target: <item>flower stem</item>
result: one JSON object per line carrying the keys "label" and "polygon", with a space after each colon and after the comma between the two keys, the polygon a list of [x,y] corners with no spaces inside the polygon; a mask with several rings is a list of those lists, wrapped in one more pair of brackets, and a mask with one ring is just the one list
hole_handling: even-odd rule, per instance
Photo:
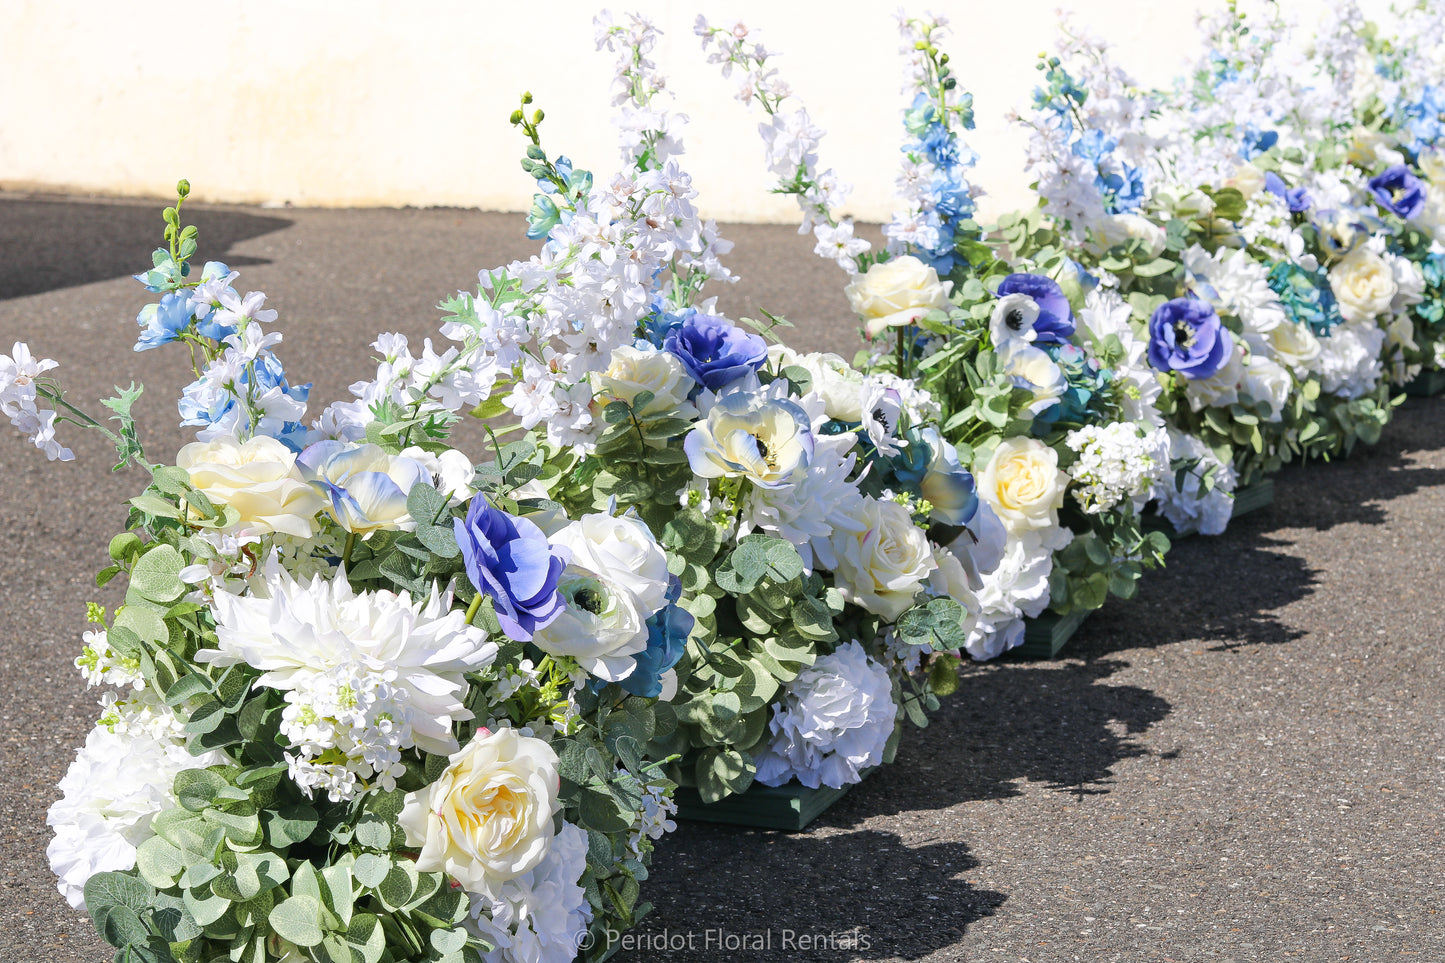
{"label": "flower stem", "polygon": [[478,591],[469,605],[466,611],[465,620],[466,624],[470,625],[476,613],[479,609],[484,595]]}
{"label": "flower stem", "polygon": [[343,569],[349,567],[351,557],[357,538],[356,533],[352,532],[348,534],[345,544],[341,564]]}

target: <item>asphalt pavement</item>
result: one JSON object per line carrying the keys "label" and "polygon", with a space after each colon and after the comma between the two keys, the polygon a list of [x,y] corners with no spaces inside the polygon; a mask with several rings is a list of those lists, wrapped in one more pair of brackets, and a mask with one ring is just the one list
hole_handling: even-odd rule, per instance
{"label": "asphalt pavement", "polygon": [[[1130,602],[1114,600],[1088,620],[1058,662],[972,666],[927,730],[909,732],[897,761],[857,787],[804,834],[783,834],[686,823],[661,843],[644,896],[655,904],[620,961],[1121,961],[1445,961],[1445,758],[1441,523],[1445,523],[1445,401],[1410,399],[1377,445],[1345,461],[1284,470],[1273,507],[1238,520],[1224,536],[1183,541]],[[117,592],[93,588],[92,576],[141,481],[134,471],[110,474],[110,454],[98,439],[68,434],[76,462],[49,463],[6,425],[0,431],[0,963],[102,963],[109,951],[57,894],[44,857],[46,809],[96,710],[74,668],[88,600],[114,606]],[[197,206],[201,259],[222,259],[242,273],[237,287],[266,291],[287,340],[278,350],[294,380],[312,380],[315,411],[367,374],[368,344],[379,331],[404,331],[417,343],[436,330],[438,299],[475,283],[476,272],[531,253],[521,216],[456,210],[272,210]],[[79,401],[98,398],[133,380],[144,383],[143,441],[162,459],[190,438],[175,426],[174,399],[190,373],[183,351],[133,352],[135,314],[149,297],[132,279],[160,240],[160,203],[0,194],[0,352],[19,339],[62,364],[56,373]],[[768,310],[798,325],[785,339],[798,348],[852,354],[858,345],[837,268],[812,256],[810,240],[785,227],[724,225],[740,284],[720,291],[720,309],[734,318]]]}

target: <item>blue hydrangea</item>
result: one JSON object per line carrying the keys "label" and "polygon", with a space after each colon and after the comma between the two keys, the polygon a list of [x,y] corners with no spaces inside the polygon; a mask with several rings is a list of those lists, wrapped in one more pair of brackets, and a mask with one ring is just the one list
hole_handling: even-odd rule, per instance
{"label": "blue hydrangea", "polygon": [[1330,330],[1343,321],[1336,300],[1323,270],[1309,271],[1290,261],[1280,261],[1273,266],[1268,275],[1268,283],[1295,322],[1305,324],[1318,336],[1329,336]]}
{"label": "blue hydrangea", "polygon": [[1059,366],[1066,378],[1068,386],[1057,402],[1035,417],[1031,430],[1037,436],[1049,435],[1060,423],[1070,425],[1092,423],[1106,418],[1107,414],[1101,408],[1113,379],[1112,371],[1099,366],[1098,362],[1077,346],[1065,343],[1039,345]]}

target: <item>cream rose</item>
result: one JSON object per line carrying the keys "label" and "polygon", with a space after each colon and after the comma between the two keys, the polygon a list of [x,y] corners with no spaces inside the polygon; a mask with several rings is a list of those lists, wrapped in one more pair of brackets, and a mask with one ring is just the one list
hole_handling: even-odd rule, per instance
{"label": "cream rose", "polygon": [[315,531],[315,517],[324,505],[321,497],[303,479],[297,467],[295,454],[279,441],[267,436],[257,436],[242,444],[234,436],[223,436],[207,442],[195,442],[182,447],[176,457],[176,465],[188,472],[191,485],[212,501],[231,506],[239,513],[238,529],[257,534],[277,532],[303,538],[311,537]]}
{"label": "cream rose", "polygon": [[1247,199],[1263,189],[1265,184],[1265,176],[1263,171],[1251,163],[1246,162],[1236,166],[1231,177],[1225,181],[1225,186],[1235,188]]}
{"label": "cream rose", "polygon": [[508,728],[490,732],[480,729],[470,743],[449,757],[449,766],[436,781],[422,790],[408,794],[398,821],[406,836],[407,845],[422,847],[415,866],[422,872],[443,872],[457,880],[467,892],[494,896],[500,884],[535,868],[551,850],[554,815],[560,810],[558,758],[548,743]]}
{"label": "cream rose", "polygon": [[980,496],[987,500],[1011,535],[1020,536],[1030,531],[1057,527],[1057,511],[1062,505],[1069,476],[1058,469],[1058,457],[1056,452],[1035,438],[1011,438],[1000,443],[982,472],[976,476]]}
{"label": "cream rose", "polygon": [[640,415],[655,415],[671,413],[678,417],[690,418],[697,414],[695,406],[687,398],[695,384],[678,358],[670,352],[656,350],[648,351],[625,345],[613,350],[608,370],[596,376],[598,401],[603,404],[615,399],[631,404],[642,391],[650,392],[654,398],[638,410]]}
{"label": "cream rose", "polygon": [[1320,355],[1322,349],[1319,341],[1306,325],[1287,323],[1279,325],[1262,335],[1262,342],[1266,350],[1282,365],[1303,375]]}
{"label": "cream rose", "polygon": [[863,379],[861,374],[850,366],[841,356],[831,353],[811,353],[795,356],[791,363],[807,370],[812,377],[811,392],[816,394],[823,400],[825,413],[828,418],[840,421],[859,422],[863,421],[862,408]]}
{"label": "cream rose", "polygon": [[1445,185],[1445,150],[1435,147],[1431,147],[1421,151],[1417,157],[1417,164],[1421,172],[1427,180],[1437,185]]}
{"label": "cream rose", "polygon": [[883,501],[869,497],[864,499],[857,518],[863,525],[862,531],[835,530],[830,542],[839,562],[834,570],[837,586],[844,598],[889,621],[894,621],[911,606],[920,589],[928,582],[937,565],[926,535],[913,521],[907,509],[893,501]]}
{"label": "cream rose", "polygon": [[1361,245],[1329,269],[1328,278],[1344,319],[1351,322],[1370,320],[1389,310],[1398,290],[1394,275],[1387,261]]}
{"label": "cream rose", "polygon": [[1105,217],[1097,224],[1096,231],[1104,247],[1109,247],[1127,242],[1133,238],[1144,242],[1149,257],[1156,257],[1164,251],[1167,241],[1166,231],[1142,215],[1125,213]]}
{"label": "cream rose", "polygon": [[844,290],[853,309],[865,323],[866,336],[873,338],[889,327],[903,326],[932,310],[948,308],[951,282],[941,281],[934,269],[911,255],[905,255],[874,266],[851,282]]}

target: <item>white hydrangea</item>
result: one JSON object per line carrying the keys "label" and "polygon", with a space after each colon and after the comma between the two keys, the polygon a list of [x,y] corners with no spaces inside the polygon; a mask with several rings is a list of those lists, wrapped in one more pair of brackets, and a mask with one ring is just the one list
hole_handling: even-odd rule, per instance
{"label": "white hydrangea", "polygon": [[426,600],[413,602],[407,593],[353,592],[344,574],[298,581],[281,569],[267,575],[259,595],[244,597],[221,594],[214,601],[218,648],[198,651],[196,661],[221,665],[244,664],[263,672],[256,684],[285,691],[282,731],[295,751],[287,754],[291,776],[308,794],[321,788],[334,800],[346,799],[374,786],[391,789],[402,770],[399,753],[414,746],[444,756],[458,749],[451,723],[473,718],[460,700],[468,687],[463,674],[490,664],[498,650],[481,629],[466,624],[464,612],[451,609],[452,593],[434,590]]}
{"label": "white hydrangea", "polygon": [[472,892],[469,918],[464,923],[471,932],[495,947],[482,956],[487,963],[570,963],[576,956],[592,917],[592,909],[579,882],[585,870],[588,847],[586,831],[566,821],[553,838],[549,852],[533,870],[501,883],[496,898]]}
{"label": "white hydrangea", "polygon": [[1071,490],[1083,510],[1092,515],[1108,511],[1127,499],[1132,501],[1135,510],[1141,509],[1158,481],[1168,476],[1170,469],[1168,433],[1162,428],[1144,429],[1131,423],[1116,422],[1103,426],[1091,425],[1068,433],[1064,442],[1080,456],[1069,471],[1075,482]]}
{"label": "white hydrangea", "polygon": [[1115,381],[1123,386],[1121,409],[1123,420],[1150,426],[1163,425],[1163,418],[1157,407],[1157,401],[1163,389],[1157,373],[1147,362],[1147,339],[1139,338],[1130,323],[1131,309],[1115,291],[1097,288],[1086,295],[1084,308],[1077,315],[1080,325],[1080,333],[1087,336],[1094,356],[1099,356],[1107,339],[1111,336],[1119,342],[1124,357],[1110,361]]}
{"label": "white hydrangea", "polygon": [[1048,605],[1050,600],[1049,577],[1052,571],[1053,552],[1033,533],[1022,538],[1009,540],[997,567],[982,576],[983,587],[975,593],[979,609],[977,621],[969,635],[966,648],[972,658],[979,661],[992,659],[1023,642],[1024,618],[1038,617]]}
{"label": "white hydrangea", "polygon": [[856,483],[850,480],[856,457],[840,445],[823,443],[826,439],[820,439],[809,465],[798,470],[793,484],[772,488],[752,486],[746,497],[739,520],[739,536],[755,530],[779,537],[798,547],[808,571],[816,567],[831,570],[837,567],[837,558],[830,539],[835,531],[862,533],[864,523],[857,518],[864,500]]}
{"label": "white hydrangea", "polygon": [[178,772],[227,762],[226,756],[216,751],[199,757],[190,755],[180,734],[182,723],[165,704],[144,699],[121,702],[110,699],[100,723],[92,730],[59,784],[63,796],[48,809],[47,823],[56,833],[46,850],[51,870],[59,877],[58,890],[72,907],[84,910],[84,884],[95,873],[133,869],[138,846],[153,835],[150,826],[153,815],[176,805],[172,782]]}
{"label": "white hydrangea", "polygon": [[1330,330],[1329,337],[1318,338],[1321,350],[1311,367],[1320,377],[1322,392],[1348,399],[1354,399],[1372,393],[1385,373],[1382,357],[1386,334],[1373,319],[1361,321],[1339,324]]}
{"label": "white hydrangea", "polygon": [[[1226,529],[1232,514],[1237,476],[1232,466],[1223,462],[1197,437],[1169,429],[1170,457],[1173,465],[1186,467],[1181,487],[1177,484],[1178,472],[1172,472],[1160,482],[1153,495],[1159,501],[1159,511],[1180,534],[1196,532],[1208,535],[1220,534]],[[1210,487],[1205,488],[1206,477],[1210,480]]]}
{"label": "white hydrangea", "polygon": [[774,709],[770,725],[773,739],[757,755],[757,782],[778,787],[793,777],[810,789],[825,785],[835,788],[859,782],[862,770],[881,764],[885,745],[892,734],[897,710],[887,669],[870,658],[858,642],[849,641],[803,670],[789,685]]}

